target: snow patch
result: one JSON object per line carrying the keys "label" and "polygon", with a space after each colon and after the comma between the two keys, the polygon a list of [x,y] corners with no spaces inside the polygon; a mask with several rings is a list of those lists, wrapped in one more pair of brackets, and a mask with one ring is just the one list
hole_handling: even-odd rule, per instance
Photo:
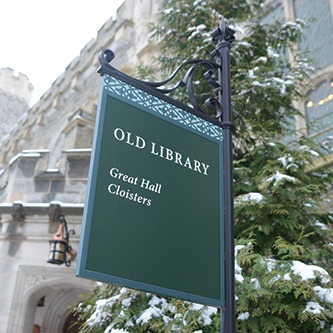
{"label": "snow patch", "polygon": [[296,178],[283,174],[278,171],[276,171],[275,175],[274,175],[266,180],[267,182],[271,182],[274,181],[274,186],[277,186],[280,182],[284,180],[287,181],[294,183],[296,182]]}
{"label": "snow patch", "polygon": [[171,319],[165,315],[164,314],[168,305],[167,301],[163,298],[160,298],[156,296],[153,296],[149,302],[150,303],[148,303],[150,307],[143,311],[139,318],[136,320],[136,324],[140,324],[142,325],[147,324],[150,320],[154,318],[161,317],[165,323],[168,323]]}
{"label": "snow patch", "polygon": [[258,77],[255,75],[254,74],[254,69],[253,71],[252,69],[248,71],[248,78],[254,79]]}
{"label": "snow patch", "polygon": [[291,281],[292,280],[290,274],[291,273],[286,273],[284,276],[284,280],[289,281]]}
{"label": "snow patch", "polygon": [[243,321],[248,319],[249,317],[249,312],[244,312],[246,313],[241,313],[237,318],[237,320],[239,320]]}
{"label": "snow patch", "polygon": [[244,246],[246,245],[236,245],[234,251],[236,257],[238,253],[238,252],[246,247]]}
{"label": "snow patch", "polygon": [[131,304],[131,298],[127,298],[122,301],[122,306],[127,307],[129,307]]}
{"label": "snow patch", "polygon": [[268,59],[266,58],[268,57],[262,57],[264,56],[260,57],[256,60],[256,62],[261,63],[266,63]]}
{"label": "snow patch", "polygon": [[173,8],[168,8],[164,10],[163,13],[167,15],[171,14],[173,10]]}
{"label": "snow patch", "polygon": [[136,321],[137,324],[139,324],[143,325],[148,323],[149,321],[150,320],[155,317],[158,317],[159,315],[158,311],[154,308],[150,307],[151,308],[146,309]]}
{"label": "snow patch", "polygon": [[259,193],[255,192],[250,192],[250,193],[238,196],[235,200],[235,204],[243,203],[246,202],[250,204],[258,204],[263,201],[265,197]]}
{"label": "snow patch", "polygon": [[323,301],[328,302],[328,303],[333,304],[333,288],[323,288],[319,286],[315,286],[313,289],[317,296]]}
{"label": "snow patch", "polygon": [[329,230],[329,229],[326,225],[322,223],[317,221],[315,224],[315,226],[317,226],[323,230]]}
{"label": "snow patch", "polygon": [[314,314],[319,314],[325,309],[316,302],[311,301],[307,303],[306,308],[303,312],[308,312]]}
{"label": "snow patch", "polygon": [[310,279],[315,279],[318,275],[321,279],[321,282],[325,284],[329,283],[330,279],[328,272],[322,268],[318,266],[314,265],[307,265],[299,261],[293,261],[293,265],[292,265],[291,269],[295,275],[297,275],[301,277],[302,281],[306,281]]}
{"label": "snow patch", "polygon": [[280,161],[285,169],[287,170],[291,168],[292,167],[298,168],[298,165],[294,163],[293,164],[294,158],[288,154],[287,155],[277,159],[279,160],[277,161]]}
{"label": "snow patch", "polygon": [[194,311],[199,311],[203,309],[204,307],[204,305],[195,303],[193,303],[191,307],[191,309],[196,310]]}
{"label": "snow patch", "polygon": [[261,287],[260,282],[257,278],[253,278],[250,280],[253,285],[254,285],[255,289],[260,289]]}
{"label": "snow patch", "polygon": [[211,325],[212,321],[211,316],[215,314],[217,311],[217,309],[212,307],[206,306],[208,307],[205,307],[200,316],[200,317],[203,321],[203,325],[206,326],[207,326]]}
{"label": "snow patch", "polygon": [[106,333],[128,333],[128,331],[121,329],[114,329],[110,327],[109,327],[103,332]]}
{"label": "snow patch", "polygon": [[305,145],[304,145],[300,147],[299,146],[299,150],[305,151],[310,153],[311,155],[315,157],[319,157],[320,156],[319,153],[318,153],[312,149]]}
{"label": "snow patch", "polygon": [[276,52],[274,50],[270,45],[267,49],[267,53],[269,58],[279,58],[279,54]]}
{"label": "snow patch", "polygon": [[208,326],[211,325],[212,321],[211,316],[215,314],[217,311],[217,309],[213,307],[203,305],[195,303],[193,303],[190,308],[190,310],[192,310],[200,312],[199,319],[203,324],[204,326]]}
{"label": "snow patch", "polygon": [[[241,273],[241,268],[238,264],[235,264],[235,281],[241,283],[245,282],[244,281],[244,278]],[[237,272],[239,272],[240,270],[240,273]]]}
{"label": "snow patch", "polygon": [[275,269],[276,265],[276,260],[272,259],[262,259],[263,265],[264,263],[267,267],[267,270],[270,272],[274,271],[272,270]]}
{"label": "snow patch", "polygon": [[[240,265],[238,263],[236,259],[235,260],[235,278],[236,282],[243,283],[244,281],[244,277],[242,275],[242,269]],[[243,245],[237,245],[234,250],[235,256],[236,257],[239,251],[246,247]]]}
{"label": "snow patch", "polygon": [[102,299],[96,301],[96,309],[94,312],[87,321],[88,325],[91,326],[98,324],[104,321],[108,316],[108,315],[107,311],[104,310],[107,305],[110,301],[110,299]]}
{"label": "snow patch", "polygon": [[188,28],[188,32],[189,31],[193,33],[188,37],[189,40],[196,36],[198,34],[203,34],[203,32],[206,28],[207,29],[206,25],[202,24],[199,25],[195,27],[192,27]]}

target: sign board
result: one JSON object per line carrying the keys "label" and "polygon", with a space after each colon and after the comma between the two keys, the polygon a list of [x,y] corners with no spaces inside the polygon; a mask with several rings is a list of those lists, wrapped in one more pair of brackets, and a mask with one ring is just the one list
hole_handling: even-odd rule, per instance
{"label": "sign board", "polygon": [[218,307],[224,307],[224,238],[223,175],[223,129],[202,116],[190,112],[190,108],[150,89],[141,86],[119,74],[115,76],[103,75],[93,149],[77,271],[78,276]]}

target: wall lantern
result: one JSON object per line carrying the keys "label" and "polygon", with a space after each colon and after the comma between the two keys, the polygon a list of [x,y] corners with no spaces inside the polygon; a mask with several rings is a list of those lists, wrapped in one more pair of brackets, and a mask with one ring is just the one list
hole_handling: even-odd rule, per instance
{"label": "wall lantern", "polygon": [[68,267],[76,255],[72,248],[69,244],[69,235],[76,232],[72,229],[68,231],[67,223],[64,216],[60,215],[58,219],[59,221],[59,226],[57,232],[53,234],[52,238],[49,242],[49,256],[48,263],[60,265],[66,263],[64,264]]}

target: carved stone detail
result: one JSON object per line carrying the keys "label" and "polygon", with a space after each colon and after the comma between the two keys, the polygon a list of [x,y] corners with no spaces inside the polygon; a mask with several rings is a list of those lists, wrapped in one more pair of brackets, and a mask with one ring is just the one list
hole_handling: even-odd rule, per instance
{"label": "carved stone detail", "polygon": [[60,204],[54,203],[50,203],[48,210],[48,215],[51,223],[52,222],[58,222],[59,217],[61,214],[61,208]]}
{"label": "carved stone detail", "polygon": [[23,221],[25,217],[23,210],[24,212],[23,205],[20,203],[14,203],[12,207],[12,211],[11,214],[15,222],[16,221]]}

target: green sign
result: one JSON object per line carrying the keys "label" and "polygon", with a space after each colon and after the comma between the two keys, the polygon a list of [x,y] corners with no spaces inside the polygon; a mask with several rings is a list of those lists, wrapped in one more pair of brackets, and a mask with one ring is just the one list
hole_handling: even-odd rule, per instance
{"label": "green sign", "polygon": [[171,99],[122,80],[105,74],[102,85],[90,173],[77,272],[79,276],[218,307],[224,307],[224,264],[223,189],[222,128],[201,117],[182,108]]}

